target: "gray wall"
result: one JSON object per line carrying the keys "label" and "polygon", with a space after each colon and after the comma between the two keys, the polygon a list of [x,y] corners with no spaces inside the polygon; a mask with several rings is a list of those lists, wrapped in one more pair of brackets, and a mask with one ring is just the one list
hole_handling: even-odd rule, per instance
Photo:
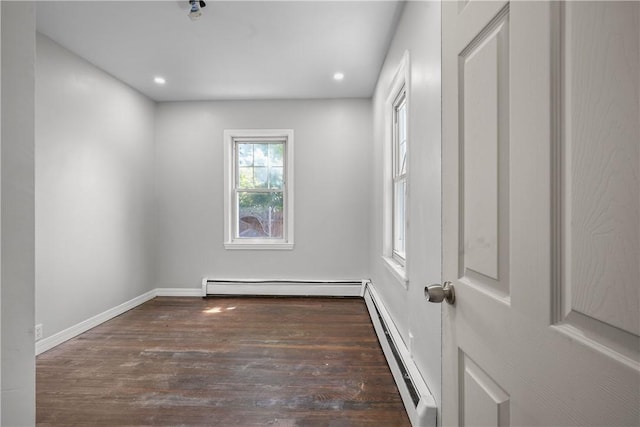
{"label": "gray wall", "polygon": [[[371,190],[369,168],[371,156],[371,113],[369,100],[293,100],[289,101],[238,101],[161,103],[156,116],[157,253],[157,287],[198,287],[202,277],[231,278],[336,279],[360,279],[368,277],[368,212]],[[290,251],[225,250],[223,228],[223,130],[278,128],[293,129],[295,134],[294,164],[295,186],[295,248]]]}
{"label": "gray wall", "polygon": [[1,2],[1,120],[0,153],[1,161],[0,218],[1,247],[0,256],[1,347],[1,395],[0,399],[1,417],[0,424],[7,426],[29,426],[35,424],[34,296],[34,105],[35,17],[33,4],[29,2]]}
{"label": "gray wall", "polygon": [[[373,100],[374,132],[372,148],[372,181],[375,187],[371,201],[371,238],[370,269],[372,281],[384,302],[439,406],[440,405],[441,385],[441,310],[439,305],[426,303],[423,294],[424,285],[441,282],[441,135],[440,28],[440,4],[436,2],[410,2],[406,4],[380,74]],[[393,78],[406,50],[410,57],[408,168],[409,200],[408,204],[407,269],[409,282],[406,290],[382,262],[383,240],[383,150],[389,139],[387,120],[389,115],[386,104]]]}
{"label": "gray wall", "polygon": [[36,323],[42,323],[45,338],[153,289],[153,156],[155,103],[44,36],[37,34],[36,113]]}

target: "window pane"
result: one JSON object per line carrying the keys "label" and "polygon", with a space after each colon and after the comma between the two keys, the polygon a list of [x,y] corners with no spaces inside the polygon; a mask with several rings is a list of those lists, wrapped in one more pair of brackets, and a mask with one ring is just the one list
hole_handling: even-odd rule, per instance
{"label": "window pane", "polygon": [[398,152],[399,150],[399,161],[398,174],[401,175],[406,174],[406,160],[407,156],[406,145],[406,141],[400,141],[399,147]]}
{"label": "window pane", "polygon": [[406,182],[402,180],[394,183],[394,194],[393,237],[393,251],[403,258],[405,257],[405,248],[406,204]]}
{"label": "window pane", "polygon": [[268,171],[266,167],[254,167],[254,188],[267,188]]}
{"label": "window pane", "polygon": [[283,189],[283,167],[271,167],[269,173],[269,189]]}
{"label": "window pane", "polygon": [[399,118],[398,116],[399,128],[399,140],[401,141],[405,141],[406,139],[406,125],[407,121],[406,112],[406,103],[403,102],[398,108],[398,112]]}
{"label": "window pane", "polygon": [[269,158],[271,166],[283,166],[284,143],[280,143],[276,144],[269,144]]}
{"label": "window pane", "polygon": [[406,173],[407,137],[407,113],[406,104],[404,101],[398,106],[396,111],[397,117],[397,141],[395,141],[397,153],[396,162],[396,168],[395,173],[398,175],[402,175]]}
{"label": "window pane", "polygon": [[282,192],[257,193],[245,192],[238,192],[238,211],[239,215],[238,238],[283,238],[283,196]]}
{"label": "window pane", "polygon": [[254,162],[254,166],[268,166],[268,148],[269,144],[253,144],[254,148],[254,156],[253,160]]}
{"label": "window pane", "polygon": [[239,166],[249,166],[253,165],[253,144],[238,144],[238,162]]}
{"label": "window pane", "polygon": [[238,188],[243,189],[249,189],[254,188],[253,169],[252,167],[239,167],[239,179]]}

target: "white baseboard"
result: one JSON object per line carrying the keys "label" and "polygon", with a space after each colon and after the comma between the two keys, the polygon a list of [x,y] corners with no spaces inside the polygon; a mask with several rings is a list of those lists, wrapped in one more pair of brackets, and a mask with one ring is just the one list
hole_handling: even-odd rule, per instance
{"label": "white baseboard", "polygon": [[60,344],[85,332],[143,303],[152,299],[156,296],[156,290],[152,290],[106,311],[90,318],[53,335],[36,342],[35,350],[36,356]]}
{"label": "white baseboard", "polygon": [[363,297],[364,291],[366,281],[360,280],[348,281],[317,280],[312,281],[300,280],[267,280],[237,279],[231,280],[204,278],[202,282],[202,295],[248,295],[271,296],[314,296],[337,297]]}
{"label": "white baseboard", "polygon": [[53,335],[36,342],[35,349],[35,354],[38,355],[105,322],[158,296],[200,297],[202,293],[200,288],[156,288],[106,311],[70,327]]}
{"label": "white baseboard", "polygon": [[437,417],[437,407],[434,399],[398,331],[383,303],[372,285],[368,284],[364,296],[374,328],[403,401],[412,425],[416,427],[436,427]]}

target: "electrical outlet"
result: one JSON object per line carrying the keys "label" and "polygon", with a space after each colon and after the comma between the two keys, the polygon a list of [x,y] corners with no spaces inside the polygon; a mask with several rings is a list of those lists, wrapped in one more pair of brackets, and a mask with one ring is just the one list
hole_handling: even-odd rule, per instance
{"label": "electrical outlet", "polygon": [[43,326],[42,324],[39,324],[35,325],[35,341],[38,341],[42,339],[43,337]]}

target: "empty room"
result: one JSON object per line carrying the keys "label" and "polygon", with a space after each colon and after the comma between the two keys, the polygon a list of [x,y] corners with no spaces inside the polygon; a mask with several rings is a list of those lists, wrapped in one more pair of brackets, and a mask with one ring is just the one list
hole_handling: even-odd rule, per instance
{"label": "empty room", "polygon": [[640,426],[640,1],[230,1],[170,0],[166,1],[0,1],[0,364],[0,424],[4,426],[130,425],[303,426]]}

